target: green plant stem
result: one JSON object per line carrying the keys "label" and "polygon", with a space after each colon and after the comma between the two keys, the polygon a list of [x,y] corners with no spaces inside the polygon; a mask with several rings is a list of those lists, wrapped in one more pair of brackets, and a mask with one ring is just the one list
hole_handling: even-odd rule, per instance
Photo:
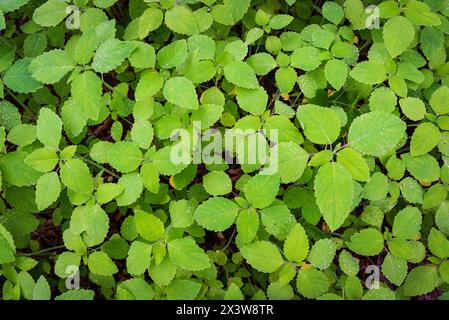
{"label": "green plant stem", "polygon": [[221,251],[225,251],[228,248],[232,241],[234,237],[236,232],[236,228],[235,228],[232,233],[229,239],[226,244],[221,250]]}
{"label": "green plant stem", "polygon": [[34,112],[30,109],[24,103],[20,101],[16,95],[8,88],[5,87],[7,94],[13,98],[20,106],[33,115],[34,115]]}
{"label": "green plant stem", "polygon": [[117,93],[118,94],[123,98],[129,98],[121,92],[119,91],[115,88],[103,80],[102,81],[105,87],[112,91]]}
{"label": "green plant stem", "polygon": [[321,15],[322,15],[322,11],[321,8],[314,4],[311,5],[313,9],[319,13]]}
{"label": "green plant stem", "polygon": [[44,253],[46,253],[57,250],[65,248],[65,245],[61,245],[53,247],[52,247],[29,253],[18,253],[17,256],[31,256],[40,255]]}
{"label": "green plant stem", "polygon": [[98,168],[104,171],[114,177],[118,179],[120,177],[113,172],[100,165],[99,164],[84,157],[80,157],[82,158],[78,158],[81,160]]}

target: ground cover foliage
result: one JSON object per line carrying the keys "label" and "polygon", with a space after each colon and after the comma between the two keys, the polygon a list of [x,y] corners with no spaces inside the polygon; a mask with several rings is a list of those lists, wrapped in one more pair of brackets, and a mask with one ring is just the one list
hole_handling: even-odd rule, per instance
{"label": "ground cover foliage", "polygon": [[[0,219],[0,292],[3,299],[445,299],[449,285],[449,166],[449,67],[446,52],[449,29],[449,0],[400,1],[196,0],[0,0],[0,162],[1,184]],[[214,128],[221,134],[227,129],[260,130],[266,148],[277,153],[275,174],[264,174],[265,158],[251,163],[173,162],[173,150],[182,142],[171,134],[181,128],[194,137],[195,123],[200,123],[199,132]],[[242,160],[242,149],[221,147],[215,156]],[[244,147],[251,146],[250,133],[243,138]],[[187,143],[190,151],[205,143]]]}

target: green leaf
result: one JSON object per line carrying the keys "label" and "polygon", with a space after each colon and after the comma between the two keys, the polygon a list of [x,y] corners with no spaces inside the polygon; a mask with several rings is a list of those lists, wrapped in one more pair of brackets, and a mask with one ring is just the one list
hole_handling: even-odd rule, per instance
{"label": "green leaf", "polygon": [[408,239],[415,239],[415,238],[420,230],[422,221],[422,217],[421,213],[418,208],[412,207],[407,207],[397,213],[394,219],[392,232],[394,236],[399,238]]}
{"label": "green leaf", "polygon": [[109,220],[108,216],[104,210],[102,209],[100,205],[96,204],[97,205],[86,207],[84,219],[86,224],[86,228],[85,229],[86,233],[83,238],[84,241],[88,247],[91,247],[100,244],[104,241],[109,229]]}
{"label": "green leaf", "polygon": [[[165,22],[166,26],[176,33],[188,35],[195,35],[201,33],[205,29],[201,19],[209,20],[210,18],[210,23],[212,23],[212,19],[207,15],[203,14],[202,16],[196,13],[192,12],[188,6],[178,5],[168,10],[165,15]],[[210,25],[208,20],[205,25],[205,26],[209,27]]]}
{"label": "green leaf", "polygon": [[276,271],[284,262],[284,261],[277,247],[273,244],[267,241],[256,241],[240,248],[242,255],[252,267],[261,272],[270,273]]}
{"label": "green leaf", "polygon": [[94,0],[94,3],[96,7],[105,9],[110,7],[114,5],[118,0]]}
{"label": "green leaf", "polygon": [[58,25],[68,14],[66,10],[68,4],[63,0],[48,0],[34,11],[33,16],[33,21],[39,25],[46,27],[50,27]]}
{"label": "green leaf", "polygon": [[90,271],[95,274],[106,276],[110,276],[118,272],[118,270],[115,264],[114,263],[105,253],[100,251],[96,251],[96,252],[91,253],[88,258],[88,266]]}
{"label": "green leaf", "polygon": [[428,209],[438,207],[446,199],[448,192],[447,188],[444,185],[440,184],[436,184],[432,186],[426,191],[423,201],[423,209]]}
{"label": "green leaf", "polygon": [[194,213],[195,219],[199,225],[203,227],[208,230],[217,231],[223,231],[230,227],[234,222],[237,216],[239,207],[233,202],[225,198],[217,197],[215,198],[211,198],[204,202],[196,209]]}
{"label": "green leaf", "polygon": [[66,251],[68,252],[63,252],[58,256],[55,264],[54,271],[57,276],[61,278],[66,278],[72,275],[70,270],[72,266],[79,267],[81,256],[73,252],[70,252]]}
{"label": "green leaf", "polygon": [[346,18],[351,22],[351,27],[356,30],[363,29],[367,28],[367,17],[364,5],[361,0],[344,0],[344,10]]}
{"label": "green leaf", "polygon": [[259,215],[255,209],[251,208],[242,209],[239,214],[236,221],[237,233],[238,231],[237,238],[244,244],[250,243],[255,237],[259,228]]}
{"label": "green leaf", "polygon": [[4,85],[14,91],[21,93],[31,93],[36,91],[42,87],[41,83],[32,77],[31,73],[28,69],[32,61],[32,58],[26,58],[15,61],[12,66],[7,69],[3,76]]}
{"label": "green leaf", "polygon": [[363,293],[363,289],[362,287],[361,280],[355,276],[350,276],[346,278],[344,286],[344,291],[345,295],[348,300],[358,300],[362,297]]}
{"label": "green leaf", "polygon": [[441,259],[445,259],[449,258],[449,241],[443,233],[434,228],[432,228],[428,236],[428,246],[431,252],[435,255]]}
{"label": "green leaf", "polygon": [[[412,24],[407,18],[400,16],[395,16],[386,22],[383,28],[383,37],[385,45],[390,55],[394,58],[398,56],[404,52],[411,44],[414,38],[415,32],[414,28]],[[400,38],[397,34],[401,34]]]}
{"label": "green leaf", "polygon": [[36,138],[36,127],[32,125],[28,124],[19,124],[15,126],[9,131],[9,132],[6,138],[8,141],[19,146],[26,146],[34,142]]}
{"label": "green leaf", "polygon": [[386,168],[388,171],[388,176],[394,180],[398,180],[402,178],[404,174],[405,170],[405,165],[403,161],[393,156],[388,160],[386,164]]}
{"label": "green leaf", "polygon": [[290,65],[296,68],[301,69],[305,71],[311,71],[317,68],[321,64],[320,53],[319,49],[314,47],[308,46],[306,47],[299,48],[292,52]]}
{"label": "green leaf", "polygon": [[178,238],[180,239],[175,239],[168,242],[167,247],[169,256],[172,262],[179,267],[191,271],[196,271],[206,269],[210,267],[210,262],[208,257],[201,248],[197,245],[193,239],[189,238]]}
{"label": "green leaf", "polygon": [[167,287],[167,300],[194,300],[200,292],[201,288],[201,284],[195,281],[186,279],[176,279],[170,283]]}
{"label": "green leaf", "polygon": [[404,287],[404,294],[408,296],[417,296],[422,295],[428,293],[432,291],[436,288],[439,283],[438,271],[436,266],[418,266],[411,271],[408,275],[405,282]]}
{"label": "green leaf", "polygon": [[52,84],[57,82],[65,75],[72,70],[75,66],[74,62],[70,56],[66,51],[57,49],[44,53],[34,59],[30,64],[28,68],[34,78],[39,81],[46,84]]}
{"label": "green leaf", "polygon": [[83,114],[88,118],[96,120],[98,117],[100,110],[102,95],[102,81],[94,72],[90,71],[86,71],[76,76],[73,80],[71,85],[71,89],[72,97],[74,105],[78,106]]}
{"label": "green leaf", "polygon": [[155,264],[150,265],[148,272],[150,276],[155,283],[160,286],[167,286],[174,278],[177,271],[177,266],[171,262],[170,258],[166,255],[162,262],[157,265]]}
{"label": "green leaf", "polygon": [[113,234],[107,241],[103,243],[102,247],[102,251],[103,251],[110,257],[114,259],[125,259],[128,254],[129,249],[130,247],[127,242],[127,241],[117,234]]}
{"label": "green leaf", "polygon": [[369,229],[364,229],[352,235],[348,244],[348,248],[356,253],[360,255],[373,256],[377,255],[383,250],[384,246],[384,240],[382,235],[377,229],[367,228]]}
{"label": "green leaf", "polygon": [[36,130],[37,138],[45,145],[57,149],[61,138],[62,122],[58,115],[51,110],[47,108],[41,108],[39,114]]}
{"label": "green leaf", "polygon": [[[343,87],[346,82],[347,77],[349,70],[347,64],[340,60],[334,59],[328,61],[325,66],[324,70],[326,79],[333,88],[338,91]],[[325,2],[328,3],[330,2]]]}
{"label": "green leaf", "polygon": [[94,182],[88,167],[85,163],[78,159],[70,159],[63,163],[60,167],[60,176],[62,183],[70,189],[79,193],[86,194],[90,194],[93,190],[94,186]]}
{"label": "green leaf", "polygon": [[307,162],[309,158],[309,155],[304,149],[292,142],[281,142],[278,146],[278,168],[280,177],[282,183],[290,183],[295,181],[299,179],[302,175],[307,165]]}
{"label": "green leaf", "polygon": [[154,8],[147,8],[139,18],[138,27],[139,39],[143,39],[147,37],[149,33],[157,29],[162,24],[163,18],[163,13],[160,9]]}
{"label": "green leaf", "polygon": [[174,147],[169,146],[159,149],[153,157],[153,163],[159,173],[163,175],[174,175],[181,172],[185,168],[187,167],[187,164],[182,162],[176,164],[173,160],[172,151],[174,155],[176,150]]}
{"label": "green leaf", "polygon": [[[421,49],[425,56],[429,61],[430,64],[437,63],[441,59],[441,55],[444,50],[444,33],[437,28],[433,27],[427,27],[422,30],[420,35]],[[438,19],[434,19],[433,22],[440,20]]]}
{"label": "green leaf", "polygon": [[439,144],[441,139],[441,135],[439,130],[436,126],[429,122],[425,122],[418,125],[415,129],[411,138],[410,151],[411,156],[417,156],[425,154],[429,152],[433,149]]}
{"label": "green leaf", "polygon": [[24,163],[28,165],[34,169],[41,172],[47,172],[53,170],[57,164],[59,160],[59,158],[56,152],[53,148],[46,147],[37,149],[32,152],[24,159]]}
{"label": "green leaf", "polygon": [[157,193],[159,189],[159,174],[154,164],[148,163],[144,163],[141,167],[140,172],[141,178],[142,176],[143,183],[146,189],[153,193]]}
{"label": "green leaf", "polygon": [[317,268],[322,270],[328,268],[332,262],[336,254],[337,246],[333,240],[327,239],[321,239],[314,244],[311,249],[307,259],[309,262]]}
{"label": "green leaf", "polygon": [[199,104],[195,88],[192,82],[188,79],[184,77],[174,77],[165,82],[163,89],[163,95],[167,101],[185,109],[192,110],[198,109]]}
{"label": "green leaf", "polygon": [[304,133],[309,140],[318,144],[330,144],[336,140],[339,134],[341,124],[340,119],[333,109],[307,104],[299,107],[297,111],[297,117],[304,130]]}
{"label": "green leaf", "polygon": [[363,154],[378,156],[383,155],[395,148],[404,135],[406,129],[406,125],[402,120],[395,116],[384,112],[370,112],[360,116],[353,120],[349,130],[348,141],[352,147]]}
{"label": "green leaf", "polygon": [[245,43],[247,44],[251,44],[253,43],[262,37],[264,32],[263,31],[261,28],[255,27],[248,31],[247,35],[246,33]]}
{"label": "green leaf", "polygon": [[8,230],[4,228],[4,227],[0,222],[0,264],[5,264],[9,263],[14,262],[15,258],[15,253],[16,249],[13,238]]}
{"label": "green leaf", "polygon": [[339,265],[343,272],[348,275],[356,275],[359,271],[360,267],[359,266],[359,261],[351,255],[348,251],[344,250],[340,253],[339,258]]}
{"label": "green leaf", "polygon": [[254,89],[247,89],[238,87],[236,90],[237,97],[237,101],[240,108],[254,115],[262,115],[265,110],[266,110],[266,106],[268,101],[268,96],[265,90],[261,87]]}
{"label": "green leaf", "polygon": [[225,300],[244,300],[244,297],[241,291],[238,286],[234,283],[232,283],[229,287],[225,294],[224,299]]}
{"label": "green leaf", "polygon": [[414,263],[421,262],[425,257],[426,253],[426,249],[422,243],[417,241],[409,241],[402,239],[394,238],[388,242],[388,249],[394,256],[410,261]]}
{"label": "green leaf", "polygon": [[[21,115],[17,107],[16,107],[11,103],[5,100],[0,102],[0,124],[6,129],[11,131],[11,130],[20,125],[21,125]],[[4,142],[5,136],[4,138],[5,132],[2,132],[3,137],[2,138],[4,144]]]}
{"label": "green leaf", "polygon": [[410,120],[417,121],[421,120],[424,118],[426,111],[425,105],[421,99],[412,97],[409,97],[402,99],[398,102],[401,108],[402,113],[404,113]]}
{"label": "green leaf", "polygon": [[199,61],[194,63],[189,64],[185,70],[184,75],[195,84],[206,82],[210,80],[216,75],[217,69],[213,62],[209,61]]}
{"label": "green leaf", "polygon": [[37,206],[40,211],[45,209],[58,199],[59,195],[61,191],[61,186],[60,182],[59,177],[55,172],[48,172],[40,177],[37,182],[36,189],[36,202]]}
{"label": "green leaf", "polygon": [[267,175],[257,174],[249,180],[245,186],[244,190],[247,201],[255,208],[264,208],[270,205],[274,200],[279,190],[279,176],[275,175]]}
{"label": "green leaf", "polygon": [[93,290],[79,289],[73,289],[75,290],[70,290],[63,293],[55,298],[55,300],[93,300],[95,293]]}
{"label": "green leaf", "polygon": [[275,75],[276,83],[279,88],[279,89],[283,94],[288,93],[292,91],[297,79],[297,75],[296,71],[292,68],[291,67],[287,67],[285,68],[280,68],[277,70]]}
{"label": "green leaf", "polygon": [[431,12],[431,8],[426,3],[418,1],[410,1],[404,9],[405,16],[415,25],[432,26],[436,26],[441,24],[438,14]]}
{"label": "green leaf", "polygon": [[176,67],[180,66],[184,63],[187,58],[188,53],[187,50],[187,43],[185,39],[172,42],[161,49],[157,53],[157,60],[161,68],[167,69]]}
{"label": "green leaf", "polygon": [[381,83],[386,80],[387,76],[386,74],[386,70],[384,65],[378,62],[374,61],[365,61],[357,64],[351,71],[350,76],[359,82],[366,84],[373,85]]}
{"label": "green leaf", "polygon": [[256,89],[260,86],[254,72],[248,64],[244,62],[240,61],[234,61],[227,64],[224,68],[224,75],[227,81],[237,86],[248,89]]}
{"label": "green leaf", "polygon": [[278,15],[274,15],[270,20],[269,25],[271,29],[276,30],[282,29],[289,25],[293,20],[294,19],[292,16],[284,14],[276,14]]}
{"label": "green leaf", "polygon": [[296,285],[298,290],[301,295],[307,298],[312,299],[317,298],[327,292],[328,292],[330,284],[328,279],[326,275],[322,272],[312,268],[304,268],[304,267],[299,270],[297,277]]}
{"label": "green leaf", "polygon": [[408,269],[407,261],[396,257],[389,252],[386,256],[382,265],[382,272],[390,282],[398,286],[400,286],[404,281],[407,275]]}
{"label": "green leaf", "polygon": [[126,260],[126,266],[129,273],[135,275],[140,275],[144,273],[149,267],[151,262],[152,245],[139,241],[132,241]]}
{"label": "green leaf", "polygon": [[292,262],[299,263],[303,261],[307,256],[309,249],[309,241],[306,233],[302,225],[298,223],[291,230],[284,243],[284,247],[283,248],[285,256]]}
{"label": "green leaf", "polygon": [[169,210],[170,214],[171,222],[171,226],[178,228],[185,228],[191,226],[194,222],[194,207],[191,201],[185,200],[187,199],[182,199],[182,200],[170,202]]}
{"label": "green leaf", "polygon": [[213,6],[211,13],[214,20],[221,24],[231,26],[237,23],[245,15],[248,10],[250,6],[251,0],[224,0],[222,4],[218,4]]}
{"label": "green leaf", "polygon": [[193,53],[196,59],[213,60],[215,56],[216,52],[216,45],[214,41],[211,37],[204,35],[196,35],[188,38],[188,50]]}
{"label": "green leaf", "polygon": [[382,112],[392,113],[395,109],[397,103],[397,99],[395,94],[390,88],[384,87],[379,87],[373,91],[369,99],[369,105],[371,111],[384,111]]}
{"label": "green leaf", "polygon": [[378,201],[385,198],[388,192],[388,177],[379,172],[375,172],[370,178],[363,188],[362,194],[363,198],[373,201]]}
{"label": "green leaf", "polygon": [[135,68],[140,68],[144,69],[149,68],[154,68],[156,61],[156,56],[155,49],[149,44],[141,42],[136,42],[136,48],[131,54],[128,59],[131,65]]}
{"label": "green leaf", "polygon": [[24,151],[13,151],[15,152],[10,152],[4,155],[0,158],[0,167],[2,174],[2,180],[5,181],[14,186],[22,187],[36,184],[37,180],[41,175],[41,173],[35,170],[30,166],[25,163],[28,153]]}
{"label": "green leaf", "polygon": [[89,29],[84,31],[80,37],[76,46],[74,54],[74,59],[76,63],[81,64],[85,64],[89,63],[93,56],[95,51],[98,46],[100,41],[99,36],[95,30],[96,29]]}
{"label": "green leaf", "polygon": [[0,9],[5,12],[5,13],[14,11],[18,9],[28,3],[31,0],[4,0],[0,5]]}
{"label": "green leaf", "polygon": [[261,210],[261,219],[264,226],[267,232],[271,234],[280,240],[284,240],[288,235],[290,231],[294,226],[296,221],[294,217],[287,206],[281,202],[275,201],[272,205],[268,207]]}
{"label": "green leaf", "polygon": [[312,42],[315,47],[321,48],[327,50],[328,50],[335,39],[335,35],[331,32],[320,28],[318,28],[312,32]]}
{"label": "green leaf", "polygon": [[[133,278],[120,283],[117,288],[117,298],[120,300],[128,300],[129,294],[133,296],[134,300],[153,300],[155,293],[151,286],[143,279]],[[121,298],[120,296],[122,292],[126,298]]]}
{"label": "green leaf", "polygon": [[228,175],[224,172],[218,171],[213,171],[206,174],[203,178],[203,185],[206,191],[210,194],[214,196],[224,195],[230,193],[232,190],[232,182]]}
{"label": "green leaf", "polygon": [[33,291],[33,300],[50,300],[51,298],[51,292],[50,287],[47,281],[44,276],[41,275],[37,281]]}
{"label": "green leaf", "polygon": [[339,163],[325,163],[319,170],[315,178],[314,188],[317,205],[319,207],[324,219],[331,230],[337,230],[348,216],[352,205],[354,192],[354,186],[351,174]]}
{"label": "green leaf", "polygon": [[238,40],[232,41],[225,46],[224,50],[228,53],[236,60],[243,60],[247,54],[248,52],[248,48],[246,44],[246,43],[239,39]]}
{"label": "green leaf", "polygon": [[351,174],[354,180],[365,182],[369,181],[370,177],[370,171],[366,161],[356,150],[347,147],[337,152],[337,162],[344,166]]}
{"label": "green leaf", "polygon": [[407,171],[415,178],[420,181],[426,183],[430,183],[435,181],[439,179],[440,175],[440,169],[437,160],[429,154],[425,154],[420,156],[413,157],[409,154],[405,154],[401,156],[405,163]]}
{"label": "green leaf", "polygon": [[97,202],[101,204],[104,204],[110,202],[120,194],[121,194],[124,189],[124,187],[115,183],[106,183],[99,186],[98,187],[96,193]]}
{"label": "green leaf", "polygon": [[138,168],[141,163],[143,159],[143,155],[139,148],[135,143],[126,141],[119,141],[114,144],[109,150],[107,154],[107,158],[112,167],[121,172],[126,173],[134,171]]}
{"label": "green leaf", "polygon": [[[285,116],[281,115],[275,115],[269,117],[263,124],[263,129],[266,130],[266,135],[268,139],[273,140],[277,138],[271,137],[274,135],[270,132],[277,130],[277,132],[279,143],[286,142],[292,142],[296,144],[302,144],[304,140],[298,128],[294,125],[290,119]],[[294,116],[294,111],[292,110],[291,116]]]}
{"label": "green leaf", "polygon": [[331,1],[326,1],[323,5],[322,10],[323,16],[328,20],[334,24],[337,25],[342,21],[344,17],[344,13],[343,9],[338,3]]}
{"label": "green leaf", "polygon": [[274,58],[269,54],[264,52],[260,52],[250,56],[246,61],[246,62],[253,70],[255,74],[260,75],[265,75],[267,74],[277,66],[277,64]]}
{"label": "green leaf", "polygon": [[120,185],[124,188],[123,192],[116,198],[117,204],[120,206],[126,206],[134,203],[140,196],[143,190],[143,182],[141,177],[138,173],[134,172],[132,173],[124,174],[119,178],[118,183]]}
{"label": "green leaf", "polygon": [[164,83],[164,79],[162,75],[155,71],[147,71],[147,70],[142,73],[135,92],[136,101],[144,101],[150,98],[159,92],[162,88]]}
{"label": "green leaf", "polygon": [[116,40],[118,39],[108,39],[100,45],[100,46],[96,51],[93,58],[92,64],[92,68],[97,72],[102,73],[106,73],[113,70],[119,66],[125,59],[127,59],[135,48],[135,44],[131,42]]}
{"label": "green leaf", "polygon": [[438,114],[444,114],[449,113],[449,107],[447,103],[447,102],[449,98],[449,88],[445,86],[442,86],[433,92],[429,102],[433,110]]}
{"label": "green leaf", "polygon": [[165,233],[164,225],[160,219],[153,215],[145,212],[141,210],[135,210],[134,219],[135,224],[138,232],[140,236],[146,240],[151,241],[156,241],[162,239]]}

